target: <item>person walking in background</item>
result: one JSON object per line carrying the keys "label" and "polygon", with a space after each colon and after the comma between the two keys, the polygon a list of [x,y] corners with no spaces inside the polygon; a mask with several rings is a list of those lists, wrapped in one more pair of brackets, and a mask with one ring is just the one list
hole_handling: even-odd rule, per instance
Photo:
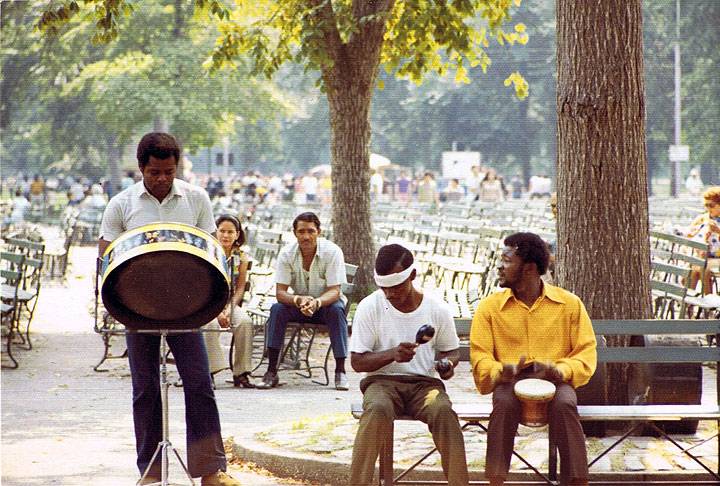
{"label": "person walking in background", "polygon": [[319,183],[317,177],[312,173],[307,173],[302,179],[302,184],[305,194],[306,202],[310,203],[314,203],[316,200],[317,192]]}
{"label": "person walking in background", "polygon": [[384,179],[381,173],[377,170],[372,170],[370,180],[370,191],[371,201],[376,202],[381,201],[384,185]]}
{"label": "person walking in background", "polygon": [[29,189],[30,197],[30,201],[31,205],[40,206],[44,205],[45,199],[45,185],[44,181],[40,175],[35,175],[32,182],[31,181]]}
{"label": "person walking in background", "polygon": [[10,222],[14,225],[20,225],[24,223],[26,214],[29,209],[31,205],[29,201],[24,197],[22,189],[15,189],[15,196],[12,201],[12,209],[10,218]]}
{"label": "person walking in background", "polygon": [[431,204],[439,205],[439,195],[437,189],[437,184],[431,172],[425,172],[417,187],[418,195],[418,203]]}
{"label": "person walking in background", "polygon": [[496,169],[489,168],[484,179],[480,184],[479,193],[479,200],[485,202],[502,202],[505,198],[501,181],[497,177]]}
{"label": "person walking in background", "polygon": [[695,196],[699,196],[701,193],[704,186],[702,179],[701,179],[699,170],[696,168],[691,169],[687,178],[685,182],[685,186],[689,194]]}
{"label": "person walking in background", "polygon": [[465,195],[465,191],[463,187],[459,185],[459,180],[456,178],[450,180],[447,187],[442,191],[446,202],[458,202],[462,200]]}
{"label": "person walking in background", "polygon": [[522,175],[521,173],[516,173],[511,179],[509,185],[510,185],[511,197],[514,199],[520,199],[522,196],[524,185]]}
{"label": "person walking in background", "polygon": [[552,184],[552,180],[546,175],[542,174],[543,175],[534,175],[530,178],[528,188],[528,194],[531,199],[536,198],[550,197]]}
{"label": "person walking in background", "polygon": [[410,197],[412,186],[412,180],[408,176],[406,170],[402,170],[396,182],[396,199],[400,202],[406,203],[406,204],[410,201]]}

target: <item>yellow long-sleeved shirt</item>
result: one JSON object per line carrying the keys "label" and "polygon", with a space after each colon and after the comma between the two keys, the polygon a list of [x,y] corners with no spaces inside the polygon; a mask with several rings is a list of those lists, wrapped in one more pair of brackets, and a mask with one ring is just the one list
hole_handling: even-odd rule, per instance
{"label": "yellow long-sleeved shirt", "polygon": [[551,362],[559,369],[564,380],[576,388],[587,383],[596,369],[597,357],[595,336],[590,319],[582,302],[577,296],[563,289],[544,283],[542,295],[530,307],[515,298],[510,289],[492,294],[480,302],[474,316],[470,333],[470,358],[474,380],[480,393],[487,394],[492,392],[501,373],[503,364],[516,364],[522,355],[526,357],[526,362]]}

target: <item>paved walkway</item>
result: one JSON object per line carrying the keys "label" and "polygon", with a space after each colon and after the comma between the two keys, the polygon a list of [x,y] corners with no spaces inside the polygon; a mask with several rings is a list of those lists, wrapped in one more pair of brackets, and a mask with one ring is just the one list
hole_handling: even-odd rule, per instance
{"label": "paved walkway", "polygon": [[[72,265],[66,284],[48,283],[42,290],[34,328],[34,350],[18,352],[20,369],[2,371],[2,484],[12,486],[51,485],[132,485],[137,478],[131,416],[129,371],[125,360],[108,361],[105,374],[91,371],[102,354],[101,338],[92,332],[92,277],[95,249],[87,246],[72,249]],[[249,459],[281,476],[289,475],[307,482],[291,483],[249,467],[233,467],[233,473],[246,484],[345,484],[356,424],[349,414],[350,403],[361,401],[357,374],[350,373],[351,391],[343,392],[316,385],[290,372],[281,373],[282,387],[267,391],[234,389],[220,377],[216,392],[223,429],[231,459]],[[701,469],[659,440],[636,437],[595,467],[600,471],[666,471],[672,468],[698,473]],[[396,455],[398,462],[409,463],[429,448],[431,442],[424,425],[402,422],[397,426]],[[522,428],[515,444],[535,464],[542,464],[547,455],[545,432]],[[466,362],[447,386],[455,403],[470,403],[489,400],[476,394]],[[183,401],[181,388],[170,388],[171,440],[183,453],[184,441]],[[467,432],[468,465],[473,472],[482,470],[486,436],[473,430]],[[693,436],[677,436],[688,447],[717,432],[713,424],[703,423]],[[712,468],[716,468],[717,441],[710,441],[696,449]],[[704,400],[714,400],[714,371],[704,368]],[[589,439],[590,452],[613,439]],[[174,481],[189,485],[178,473],[179,466],[170,462]],[[328,341],[322,340],[317,350],[321,354]],[[437,470],[437,459],[434,455],[429,462]],[[522,471],[521,464],[512,463],[515,471]]]}

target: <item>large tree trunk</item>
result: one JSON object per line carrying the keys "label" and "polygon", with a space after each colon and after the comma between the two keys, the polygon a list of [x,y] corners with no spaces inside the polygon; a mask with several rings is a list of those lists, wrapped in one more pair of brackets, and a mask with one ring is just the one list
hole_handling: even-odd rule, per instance
{"label": "large tree trunk", "polygon": [[[648,225],[647,172],[643,67],[641,0],[597,0],[590,2],[571,0],[557,0],[557,51],[558,73],[557,103],[558,119],[557,167],[558,179],[558,283],[581,297],[593,319],[632,318],[648,318],[652,316],[649,282],[650,263]],[[627,403],[627,366],[608,366],[608,398],[615,403]],[[609,345],[629,345],[628,339],[611,338]]]}
{"label": "large tree trunk", "polygon": [[[375,255],[375,249],[370,217],[369,178],[370,108],[385,27],[383,20],[363,23],[346,43],[342,42],[336,30],[329,29],[324,40],[333,60],[333,64],[324,68],[322,72],[328,99],[331,131],[333,216],[333,238],[343,250],[346,262],[358,265],[359,269],[354,281],[357,289],[355,294],[361,299],[375,286],[371,278]],[[354,2],[353,13],[356,19],[392,9],[393,0],[373,2]],[[317,14],[326,21],[334,16],[329,1]]]}

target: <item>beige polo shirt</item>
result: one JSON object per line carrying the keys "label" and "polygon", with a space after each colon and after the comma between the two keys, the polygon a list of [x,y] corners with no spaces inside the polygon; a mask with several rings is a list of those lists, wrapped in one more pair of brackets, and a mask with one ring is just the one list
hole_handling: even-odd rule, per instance
{"label": "beige polo shirt", "polygon": [[203,189],[176,178],[168,195],[160,202],[148,192],[141,180],[118,194],[110,200],[104,212],[101,226],[100,237],[106,241],[112,241],[125,231],[149,224],[160,222],[182,223],[194,226],[213,234],[216,229],[211,204],[207,192]]}
{"label": "beige polo shirt", "polygon": [[[297,295],[309,295],[315,297],[321,296],[328,287],[347,283],[345,264],[342,250],[334,243],[323,238],[318,238],[316,253],[310,267],[309,271],[304,270],[302,264],[302,256],[297,242],[290,243],[281,249],[277,259],[275,279],[277,283],[288,285]],[[342,294],[341,299],[346,303],[346,297]]]}

